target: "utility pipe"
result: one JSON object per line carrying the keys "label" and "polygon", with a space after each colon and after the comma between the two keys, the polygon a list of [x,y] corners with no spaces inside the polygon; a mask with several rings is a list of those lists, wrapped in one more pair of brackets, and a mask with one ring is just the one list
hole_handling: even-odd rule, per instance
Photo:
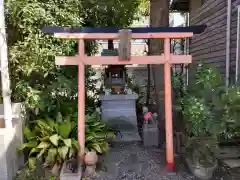
{"label": "utility pipe", "polygon": [[[189,66],[190,65],[185,65],[185,68],[184,66],[186,73],[186,87],[189,83],[189,68],[188,70]],[[184,39],[186,40],[185,43],[185,55],[189,55],[189,38]],[[186,23],[186,26],[189,26],[190,22],[188,21],[190,21],[189,17],[189,13],[186,13],[185,19]]]}
{"label": "utility pipe", "polygon": [[239,37],[240,33],[240,5],[238,5],[237,8],[238,8],[238,12],[237,25],[237,38],[236,53],[236,65],[235,76],[235,80],[236,84],[238,82],[239,66],[239,55],[240,39]]}
{"label": "utility pipe", "polygon": [[229,81],[230,67],[230,46],[231,30],[231,10],[232,0],[228,0],[227,3],[227,21],[226,38],[226,70],[225,74],[226,72],[225,85],[227,86],[229,85]]}

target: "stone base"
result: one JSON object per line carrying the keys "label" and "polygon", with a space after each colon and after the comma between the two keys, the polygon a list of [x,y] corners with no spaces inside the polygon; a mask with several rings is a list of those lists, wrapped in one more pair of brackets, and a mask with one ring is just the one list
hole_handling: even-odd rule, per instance
{"label": "stone base", "polygon": [[144,124],[143,127],[143,144],[145,147],[149,147],[153,146],[157,147],[159,143],[159,137],[158,139],[159,133],[158,124],[156,123],[157,124],[152,124],[148,125]]}
{"label": "stone base", "polygon": [[82,176],[82,167],[83,166],[79,165],[76,173],[70,172],[67,171],[66,163],[64,163],[62,169],[60,173],[60,180],[81,180]]}
{"label": "stone base", "polygon": [[138,132],[121,132],[121,135],[117,136],[113,141],[114,142],[126,142],[137,141],[141,141],[141,139]]}
{"label": "stone base", "polygon": [[96,175],[96,163],[95,165],[89,166],[86,165],[85,172],[84,171],[84,176],[88,177]]}
{"label": "stone base", "polygon": [[130,95],[100,95],[100,99],[102,103],[101,110],[102,108],[102,121],[103,121],[115,130],[119,132],[119,136],[117,137],[116,141],[136,141],[140,140],[140,137],[138,131],[138,127],[136,113],[136,101],[137,97],[133,94],[128,94]]}

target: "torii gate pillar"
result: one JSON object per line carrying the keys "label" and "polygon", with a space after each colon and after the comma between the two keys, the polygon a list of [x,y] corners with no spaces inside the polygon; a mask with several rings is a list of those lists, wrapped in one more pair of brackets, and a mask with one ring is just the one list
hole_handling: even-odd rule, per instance
{"label": "torii gate pillar", "polygon": [[[168,169],[173,170],[174,168],[174,161],[173,142],[173,137],[172,114],[172,97],[171,92],[172,94],[171,81],[171,64],[167,63],[165,63],[164,66],[164,81],[165,107],[165,121],[166,141],[166,158]],[[167,62],[171,61],[170,60],[170,38],[166,38],[164,41],[164,55]]]}
{"label": "torii gate pillar", "polygon": [[[78,134],[79,150],[79,154],[80,160],[82,163],[84,159],[85,147],[85,66],[83,63],[79,62],[78,65]],[[81,39],[79,40],[78,41],[78,55],[80,59],[83,58],[84,58],[85,52],[84,41],[85,40]]]}

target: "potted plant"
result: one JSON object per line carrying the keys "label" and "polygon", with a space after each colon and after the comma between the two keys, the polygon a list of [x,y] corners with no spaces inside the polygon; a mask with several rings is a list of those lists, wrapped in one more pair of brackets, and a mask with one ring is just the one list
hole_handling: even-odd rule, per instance
{"label": "potted plant", "polygon": [[183,115],[183,119],[185,123],[188,139],[185,151],[186,151],[186,160],[190,170],[197,177],[203,179],[209,179],[212,177],[213,173],[217,167],[217,160],[214,153],[217,147],[218,142],[217,139],[221,132],[220,123],[221,119],[216,116],[215,105],[213,102],[216,97],[218,96],[218,92],[221,87],[222,82],[221,77],[214,67],[199,65],[196,70],[196,74],[194,79],[189,84],[186,91],[184,91],[184,96],[181,102],[181,108]]}
{"label": "potted plant", "polygon": [[206,103],[204,99],[193,96],[185,96],[183,103],[183,109],[184,107],[183,113],[184,119],[186,123],[186,127],[187,133],[189,137],[186,147],[186,161],[188,165],[191,172],[197,177],[203,179],[208,179],[212,178],[213,173],[217,167],[217,160],[214,153],[217,143],[217,131],[215,131],[216,127],[215,120],[213,115],[210,109]]}
{"label": "potted plant", "polygon": [[85,155],[85,160],[86,168],[85,173],[88,174],[92,174],[95,172],[96,166],[98,160],[98,156],[103,154],[107,152],[109,148],[108,140],[109,140],[115,137],[115,135],[113,131],[109,128],[100,120],[100,116],[98,113],[94,113],[86,116],[86,128]]}

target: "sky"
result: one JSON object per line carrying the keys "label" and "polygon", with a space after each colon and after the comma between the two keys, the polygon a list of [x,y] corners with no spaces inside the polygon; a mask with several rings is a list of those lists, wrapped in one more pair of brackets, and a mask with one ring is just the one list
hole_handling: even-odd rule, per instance
{"label": "sky", "polygon": [[[170,23],[173,19],[173,27],[180,26],[180,25],[185,24],[185,20],[183,16],[179,13],[175,12],[174,13],[170,13]],[[149,17],[142,17],[141,19],[137,21],[138,20],[134,21],[134,22],[131,27],[144,27],[149,26]]]}
{"label": "sky", "polygon": [[173,20],[173,27],[179,26],[183,24],[185,24],[185,20],[183,16],[179,13],[171,13],[170,16],[170,21]]}

